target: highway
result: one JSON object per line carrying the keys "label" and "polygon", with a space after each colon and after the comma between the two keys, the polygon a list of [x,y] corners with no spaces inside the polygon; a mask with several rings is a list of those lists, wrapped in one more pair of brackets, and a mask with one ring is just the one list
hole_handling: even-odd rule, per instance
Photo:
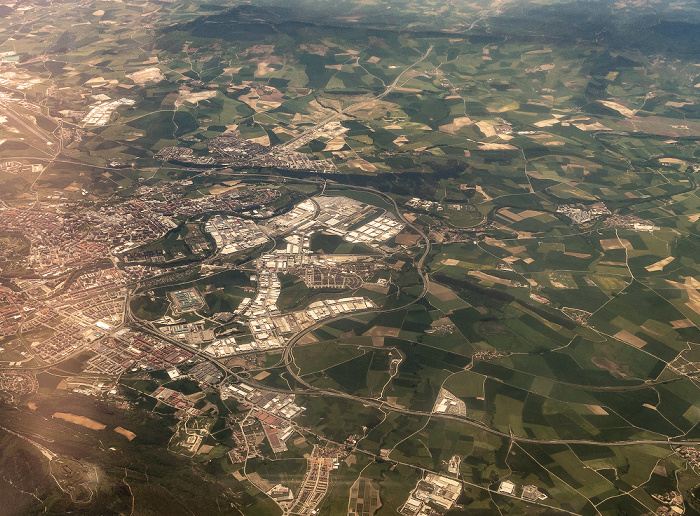
{"label": "highway", "polygon": [[[656,440],[648,439],[610,442],[581,439],[542,439],[516,435],[493,428],[480,421],[464,416],[415,410],[395,406],[378,399],[357,396],[331,389],[323,389],[312,386],[294,371],[293,358],[293,348],[303,336],[320,327],[334,321],[347,318],[346,314],[323,320],[301,331],[288,340],[284,348],[282,362],[291,378],[305,388],[285,389],[275,388],[249,378],[249,374],[234,371],[220,360],[182,342],[164,335],[156,329],[154,325],[138,320],[131,314],[128,297],[124,321],[129,321],[131,326],[145,333],[153,335],[215,364],[233,381],[242,381],[256,388],[280,393],[304,396],[340,398],[360,403],[365,406],[371,406],[384,412],[392,412],[411,416],[456,421],[499,437],[521,443],[542,444],[584,444],[607,447],[621,447],[647,444],[679,446],[684,445],[700,445],[700,440],[695,441],[679,439]],[[404,305],[387,309],[368,310],[360,313],[383,313],[402,310],[419,301],[428,291],[430,279],[424,269],[424,263],[431,250],[431,243],[423,231],[417,227],[402,214],[395,200],[388,195],[369,187],[349,187],[348,189],[367,191],[383,199],[392,205],[398,218],[419,234],[424,244],[424,249],[415,266],[424,284],[421,294],[410,302]],[[624,387],[607,387],[592,386],[597,390],[634,390],[651,387],[647,384]],[[330,180],[326,182],[343,187]]]}
{"label": "highway", "polygon": [[[330,389],[319,389],[309,384],[294,371],[293,350],[299,340],[310,332],[324,325],[348,317],[346,314],[324,320],[296,334],[286,342],[280,364],[284,365],[289,375],[304,388],[286,389],[275,388],[249,378],[249,373],[233,371],[223,361],[161,333],[152,323],[139,320],[131,313],[130,302],[133,294],[141,286],[137,283],[128,291],[124,311],[124,322],[120,327],[130,327],[147,334],[153,335],[216,365],[226,374],[226,378],[232,381],[243,381],[257,388],[282,393],[291,393],[303,396],[341,398],[374,407],[385,412],[393,412],[412,416],[451,420],[466,424],[485,432],[518,442],[541,444],[588,444],[596,446],[629,446],[643,444],[700,445],[700,441],[683,440],[679,438],[663,440],[638,440],[614,442],[574,439],[541,439],[515,435],[492,428],[480,421],[463,416],[428,412],[403,408],[391,405],[379,399],[361,397]],[[425,261],[431,250],[431,244],[426,234],[405,217],[392,197],[371,187],[349,187],[330,180],[324,180],[324,189],[328,185],[338,189],[359,190],[368,192],[375,195],[391,204],[399,220],[418,233],[421,238],[424,248],[416,263],[416,268],[421,278],[423,285],[420,295],[404,305],[386,309],[367,310],[359,313],[378,314],[402,310],[417,302],[426,295],[430,284],[429,276],[424,270]],[[586,389],[617,391],[637,390],[652,387],[652,383],[638,385],[606,387],[598,386],[570,385]],[[37,371],[56,367],[45,365],[30,368]],[[296,180],[301,182],[318,183],[318,180]],[[243,174],[229,173],[250,178],[253,174]],[[204,260],[208,263],[215,259],[216,255]],[[272,181],[269,177],[262,176],[261,180]],[[655,384],[676,381],[672,379]]]}
{"label": "highway", "polygon": [[647,439],[623,441],[600,441],[581,439],[545,439],[520,436],[495,429],[480,421],[464,416],[415,410],[395,406],[381,400],[357,396],[330,389],[321,389],[312,386],[290,371],[295,380],[306,387],[305,389],[283,389],[272,387],[260,382],[253,380],[233,371],[219,360],[207,354],[161,334],[150,325],[145,325],[139,322],[134,322],[132,326],[141,331],[153,335],[215,364],[230,377],[259,389],[286,394],[292,394],[311,397],[327,397],[340,398],[360,403],[365,406],[372,406],[384,412],[392,412],[405,415],[456,421],[473,427],[477,429],[515,442],[535,444],[586,444],[594,446],[613,447],[622,447],[646,444],[680,446],[700,446],[700,440],[692,440],[674,439],[660,440]]}

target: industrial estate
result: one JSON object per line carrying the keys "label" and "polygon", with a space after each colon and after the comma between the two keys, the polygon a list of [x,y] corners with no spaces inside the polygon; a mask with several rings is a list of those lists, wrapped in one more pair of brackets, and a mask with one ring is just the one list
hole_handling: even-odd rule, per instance
{"label": "industrial estate", "polygon": [[0,334],[0,513],[11,515],[275,515],[420,516],[553,514],[594,516],[700,514],[700,170],[700,68],[696,59],[700,19],[696,2],[461,1],[188,1],[28,1],[0,4]]}

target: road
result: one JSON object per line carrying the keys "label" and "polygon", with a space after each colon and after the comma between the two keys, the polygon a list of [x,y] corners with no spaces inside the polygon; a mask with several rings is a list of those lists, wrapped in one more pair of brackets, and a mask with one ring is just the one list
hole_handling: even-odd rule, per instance
{"label": "road", "polygon": [[[493,428],[478,420],[463,416],[408,409],[388,404],[386,401],[358,396],[330,389],[320,389],[309,384],[293,370],[293,349],[301,338],[317,328],[334,321],[346,318],[347,314],[326,319],[296,334],[288,340],[284,348],[282,361],[289,375],[304,388],[286,389],[275,388],[249,378],[247,374],[234,371],[218,359],[176,340],[163,335],[150,323],[145,323],[135,319],[128,308],[124,319],[130,321],[131,325],[145,333],[153,335],[215,364],[233,381],[242,381],[254,387],[280,393],[304,396],[341,398],[377,408],[378,410],[412,416],[456,421],[471,426],[476,429],[516,442],[535,444],[586,444],[594,446],[617,447],[640,445],[646,444],[679,446],[684,445],[700,445],[700,440],[694,441],[679,439],[657,440],[650,439],[613,442],[581,439],[543,439],[519,436]],[[404,216],[393,198],[370,187],[352,187],[348,189],[367,191],[378,196],[391,204],[400,220],[419,234],[424,244],[424,249],[415,266],[424,284],[421,294],[409,303],[398,307],[365,311],[360,313],[383,313],[402,310],[419,301],[427,293],[430,283],[429,275],[424,271],[424,263],[431,250],[431,244],[426,234]],[[623,388],[611,386],[610,390],[632,389],[633,391],[650,385],[637,385]],[[334,186],[344,186],[328,180]],[[598,390],[605,387],[594,387]]]}
{"label": "road", "polygon": [[431,44],[427,51],[415,62],[403,70],[383,92],[370,99],[361,101],[346,107],[328,117],[322,121],[304,131],[299,135],[276,147],[275,151],[283,152],[288,151],[293,149],[298,141],[307,138],[314,139],[316,130],[317,131],[331,122],[338,119],[349,111],[361,105],[378,100],[380,100],[390,94],[398,85],[398,83],[405,74],[426,59],[435,47]]}
{"label": "road", "polygon": [[[223,361],[161,333],[152,323],[139,320],[131,313],[130,306],[131,297],[140,285],[136,283],[128,292],[125,307],[123,327],[130,326],[147,334],[153,335],[216,365],[233,381],[243,381],[257,388],[283,393],[291,393],[304,396],[341,398],[353,401],[385,411],[414,416],[454,420],[471,426],[479,430],[518,442],[540,444],[571,444],[578,443],[599,446],[627,446],[643,444],[700,445],[700,441],[690,441],[681,439],[657,440],[639,440],[616,442],[604,442],[576,439],[540,439],[514,435],[492,428],[477,420],[462,416],[407,409],[390,405],[381,400],[356,396],[330,389],[319,389],[309,384],[293,370],[293,348],[302,337],[317,328],[348,316],[342,315],[322,321],[293,336],[285,345],[282,361],[291,377],[305,388],[285,389],[274,388],[248,378],[249,374],[235,371],[226,365]],[[369,310],[361,313],[383,313],[402,310],[417,302],[426,295],[430,284],[429,276],[424,270],[424,263],[431,250],[431,244],[426,234],[403,215],[394,199],[384,193],[369,187],[348,187],[331,180],[325,180],[324,184],[337,188],[365,191],[374,194],[391,204],[399,220],[419,234],[425,247],[416,263],[416,267],[423,283],[421,294],[405,305],[386,309]],[[597,390],[625,391],[649,388],[649,384],[631,386],[607,387],[593,386]],[[53,366],[38,366],[35,370],[48,369]],[[299,180],[300,182],[317,183],[317,180]],[[231,173],[230,175],[252,176],[249,174],[239,174]]]}
{"label": "road", "polygon": [[[378,191],[370,187],[353,187],[352,189],[367,191],[372,193],[383,199],[393,205],[395,214],[399,220],[419,234],[424,245],[424,249],[416,265],[416,269],[421,278],[423,285],[420,295],[404,305],[387,309],[370,310],[361,313],[378,314],[392,312],[402,310],[416,303],[426,295],[428,291],[430,282],[429,276],[424,270],[424,263],[431,250],[431,242],[425,233],[410,221],[401,213],[395,200],[387,194]],[[342,319],[347,317],[347,315],[341,315],[329,319],[325,319],[301,331],[288,340],[285,346],[283,354],[283,362],[289,373],[297,382],[310,388],[313,388],[301,378],[292,368],[293,362],[293,349],[300,339],[310,332],[323,326],[331,322]],[[326,181],[333,183],[333,181]]]}
{"label": "road", "polygon": [[520,443],[539,444],[586,444],[594,446],[611,447],[622,447],[647,444],[681,446],[700,446],[700,440],[685,440],[681,439],[655,440],[650,439],[644,440],[617,441],[613,442],[581,439],[544,439],[519,436],[493,428],[480,421],[464,416],[415,410],[395,406],[381,400],[357,396],[335,390],[315,388],[293,374],[294,378],[307,388],[283,389],[275,388],[243,376],[227,367],[222,361],[173,339],[165,337],[161,333],[149,326],[137,322],[133,325],[145,333],[149,333],[198,356],[214,363],[219,367],[230,377],[259,389],[286,394],[315,397],[327,397],[340,398],[360,403],[365,406],[371,406],[385,412],[392,412],[405,415],[456,421],[497,436]]}

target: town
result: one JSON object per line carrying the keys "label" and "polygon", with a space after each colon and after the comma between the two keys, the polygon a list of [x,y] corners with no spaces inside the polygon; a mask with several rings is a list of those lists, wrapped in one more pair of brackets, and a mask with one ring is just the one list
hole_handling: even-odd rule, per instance
{"label": "town", "polygon": [[169,147],[159,150],[158,157],[164,161],[200,166],[207,165],[242,167],[259,167],[274,168],[282,170],[295,170],[316,172],[326,174],[337,173],[337,168],[331,159],[316,160],[310,159],[306,154],[294,151],[284,146],[270,148],[236,136],[218,136],[207,142],[208,151],[216,156],[196,156],[192,149],[181,147]]}

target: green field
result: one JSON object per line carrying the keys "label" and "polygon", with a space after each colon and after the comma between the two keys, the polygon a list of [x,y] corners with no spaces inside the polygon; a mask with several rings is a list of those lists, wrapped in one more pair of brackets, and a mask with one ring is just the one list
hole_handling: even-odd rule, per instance
{"label": "green field", "polygon": [[[90,0],[86,2],[24,2],[0,7],[4,41],[0,43],[0,421],[0,494],[5,512],[12,514],[206,514],[265,515],[286,513],[268,492],[279,483],[299,496],[312,451],[339,457],[315,509],[320,514],[345,514],[354,481],[365,477],[379,492],[378,516],[396,514],[427,473],[450,475],[464,482],[458,506],[442,514],[573,514],[605,516],[657,514],[664,496],[678,490],[688,516],[700,515],[697,468],[676,447],[700,440],[700,189],[700,74],[696,65],[700,16],[695,2],[502,2],[254,0],[211,3]],[[225,244],[249,239],[242,224],[215,238],[204,227],[215,215],[233,215],[256,223],[268,242],[226,254]],[[372,264],[347,288],[310,288],[303,280],[314,266],[351,276],[358,254]],[[349,215],[340,211],[320,220],[314,195],[345,196],[370,206]],[[170,293],[191,287],[203,296],[205,307],[174,316]],[[377,306],[359,312],[350,307],[306,310],[314,302],[364,296]],[[204,343],[158,329],[164,323],[195,323],[209,335]],[[206,385],[188,374],[205,359],[223,372],[220,384]],[[274,452],[263,425],[294,429],[283,450]],[[346,235],[393,213],[398,230]],[[178,408],[150,396],[161,385],[190,398]],[[155,343],[150,358],[126,341],[129,331]],[[227,387],[243,383],[261,392],[245,400]],[[292,399],[303,410],[290,420],[278,408]],[[528,502],[523,487],[536,486],[547,498]],[[280,279],[279,293],[263,283],[264,270]],[[37,358],[47,342],[59,349],[50,361]],[[497,491],[505,480],[517,484],[512,497]],[[298,336],[283,328],[282,317],[304,329]],[[459,476],[446,472],[454,456],[460,460]],[[296,220],[301,201],[312,211]]]}

